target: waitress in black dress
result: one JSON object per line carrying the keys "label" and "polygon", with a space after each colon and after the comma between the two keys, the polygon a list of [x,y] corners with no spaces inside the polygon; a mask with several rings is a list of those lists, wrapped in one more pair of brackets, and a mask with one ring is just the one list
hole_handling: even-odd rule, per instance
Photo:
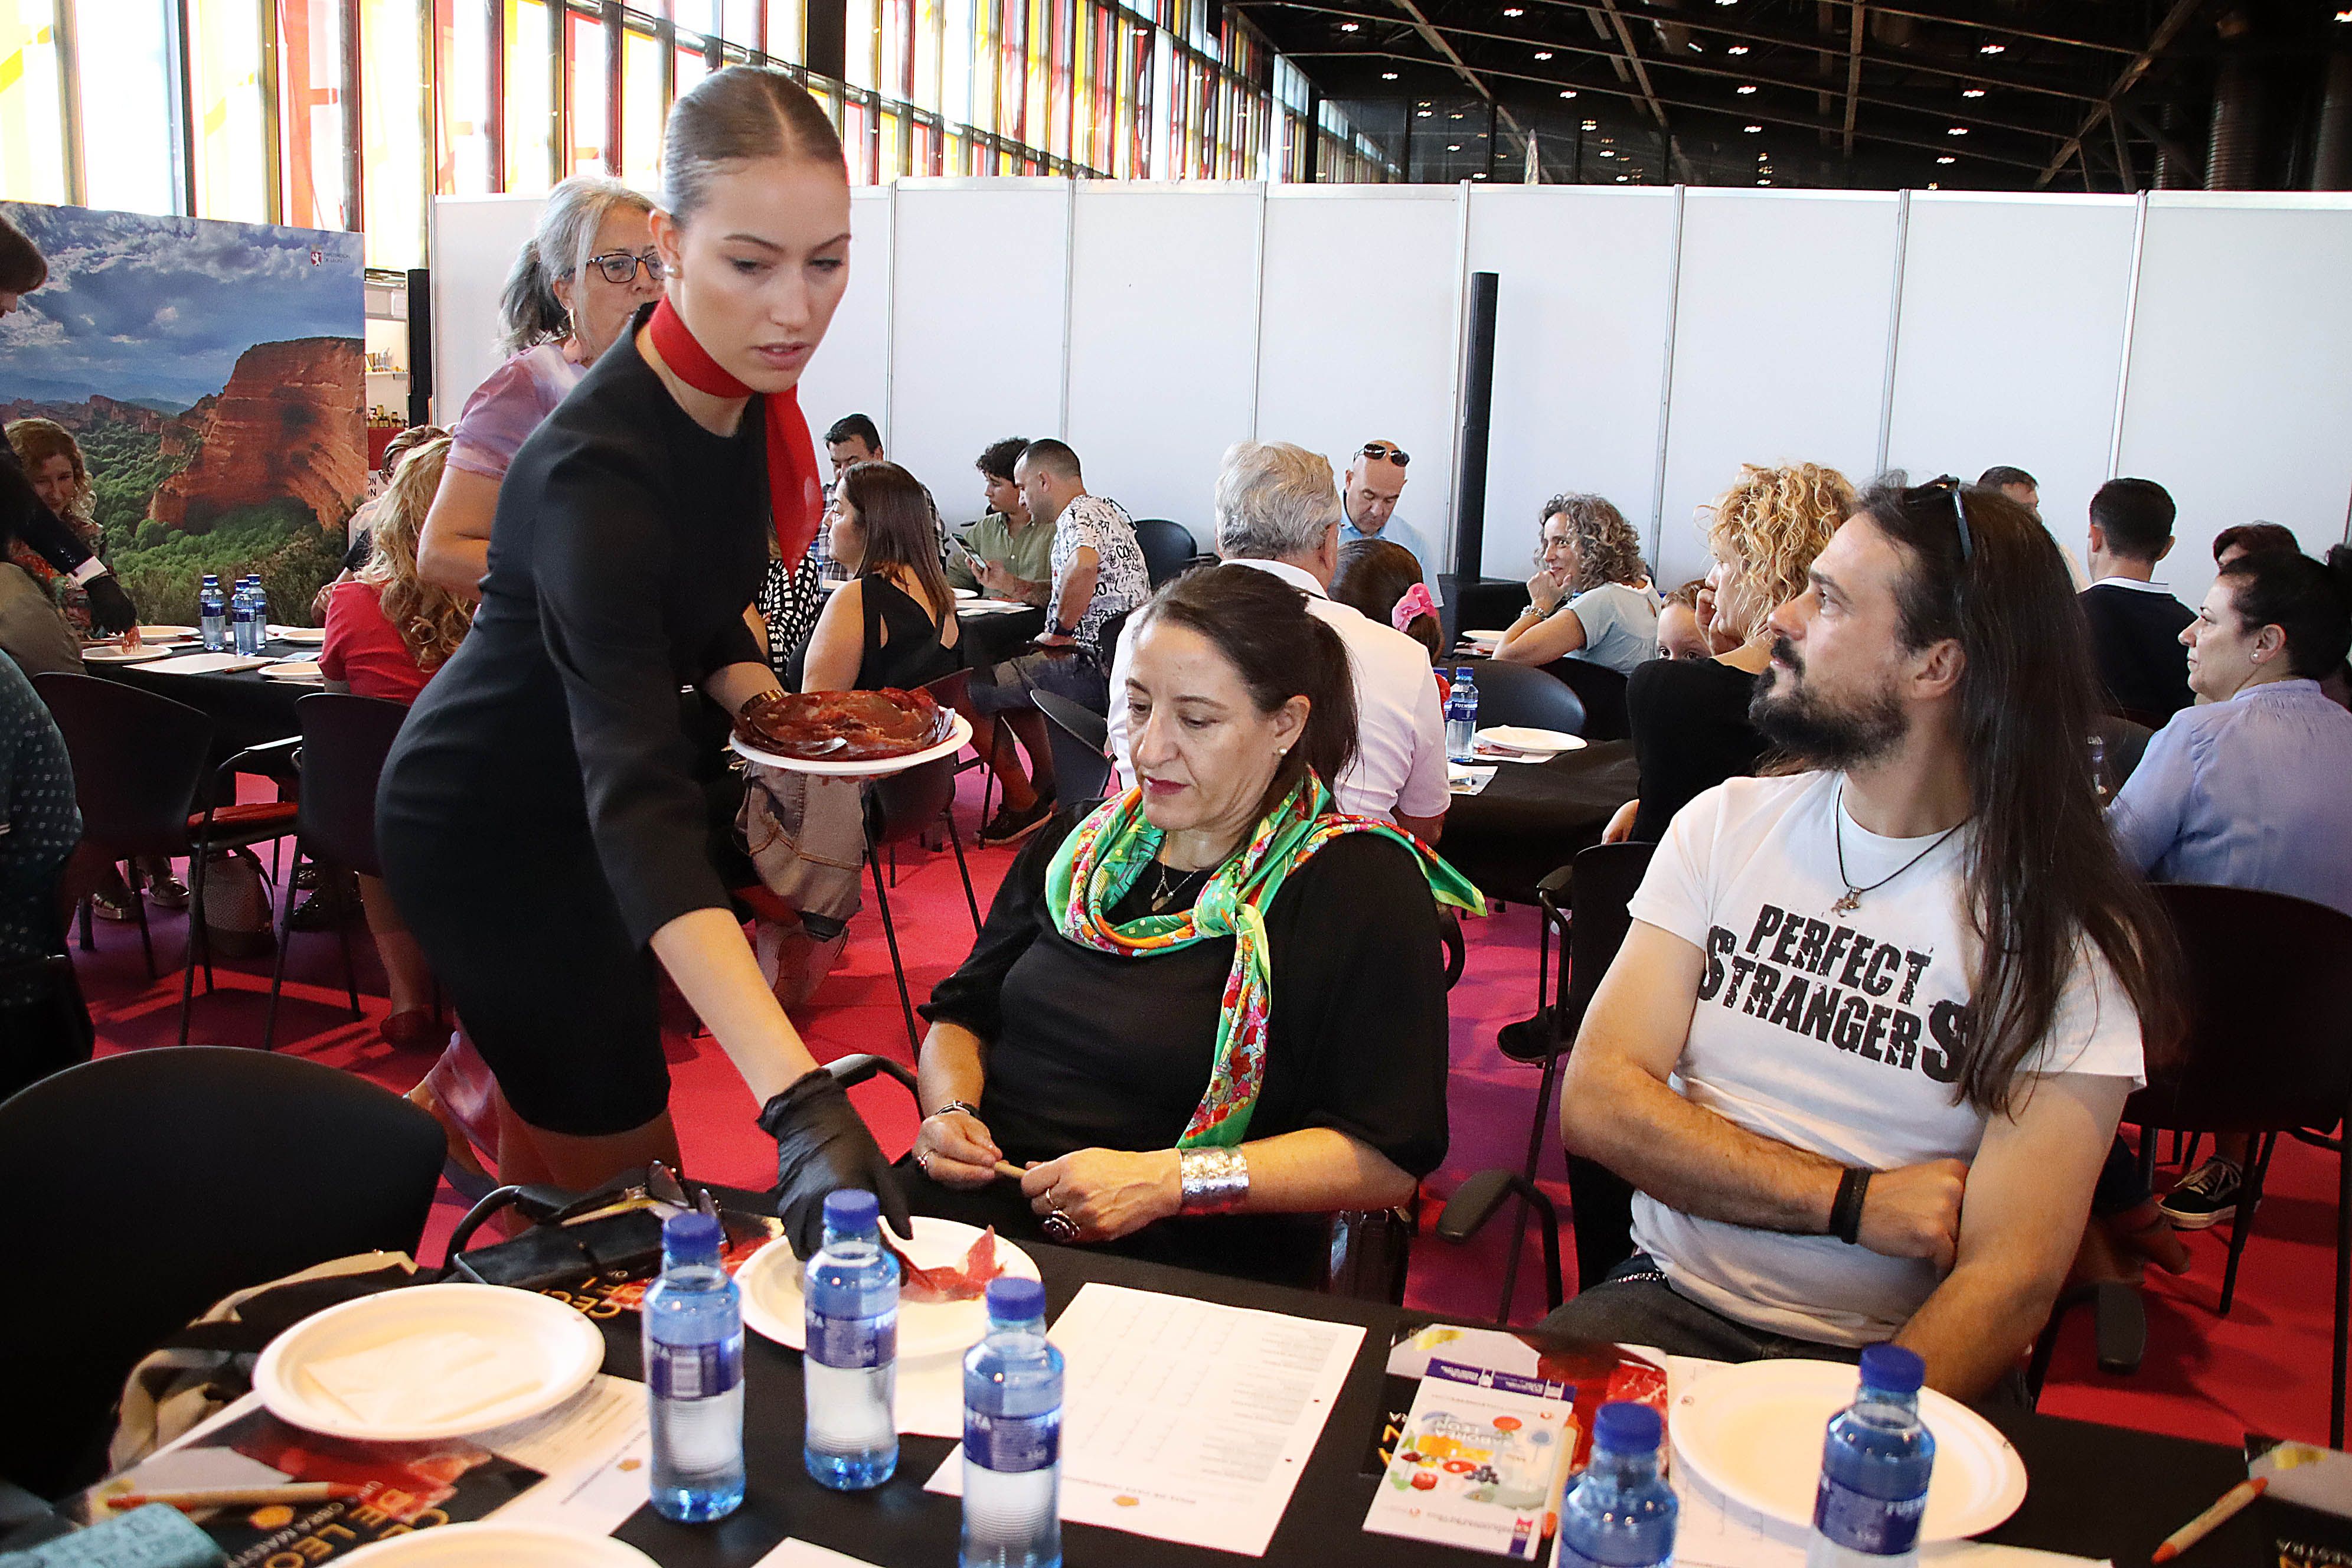
{"label": "waitress in black dress", "polygon": [[762,980],[707,852],[704,805],[677,696],[697,684],[731,712],[776,685],[744,616],[768,561],[770,528],[787,559],[804,554],[822,512],[814,457],[794,389],[846,286],[848,194],[839,142],[821,109],[782,73],[738,66],[709,75],[674,105],[665,132],[664,202],[653,220],[668,288],[522,446],[500,489],[480,606],[467,638],[415,707],[383,772],[377,824],[387,884],[502,1090],[499,1175],[580,1189],[653,1159],[678,1159],[657,1021],[657,961],[742,1074],[779,1148],[778,1211],[804,1256],[818,1243],[824,1195],[845,1184],[876,1189],[902,1233],[907,1224],[878,1150],[840,1089],[816,1065]]}

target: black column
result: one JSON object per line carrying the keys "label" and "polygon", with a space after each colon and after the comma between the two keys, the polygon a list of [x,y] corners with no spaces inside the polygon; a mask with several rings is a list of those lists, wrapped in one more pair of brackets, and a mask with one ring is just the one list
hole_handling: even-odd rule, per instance
{"label": "black column", "polygon": [[431,424],[431,398],[434,367],[429,268],[414,268],[407,271],[406,320],[408,341],[409,391],[407,422],[411,426]]}
{"label": "black column", "polygon": [[1486,503],[1499,280],[1498,273],[1483,271],[1472,274],[1464,396],[1457,449],[1454,571],[1458,582],[1474,582],[1482,575],[1484,514]]}
{"label": "black column", "polygon": [[806,67],[812,73],[845,82],[846,0],[809,0],[804,14]]}

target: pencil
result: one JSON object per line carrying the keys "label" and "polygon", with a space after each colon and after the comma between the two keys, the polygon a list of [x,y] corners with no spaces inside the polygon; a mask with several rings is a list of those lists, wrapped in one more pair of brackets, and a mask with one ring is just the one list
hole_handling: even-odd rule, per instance
{"label": "pencil", "polygon": [[186,1511],[216,1508],[319,1502],[358,1497],[365,1489],[358,1485],[337,1482],[306,1482],[268,1486],[163,1489],[118,1495],[105,1500],[111,1510],[122,1510],[160,1503]]}
{"label": "pencil", "polygon": [[2190,1548],[2245,1508],[2266,1489],[2267,1478],[2255,1478],[2236,1485],[2200,1515],[2168,1537],[2157,1549],[2150,1559],[2153,1563],[2165,1563]]}
{"label": "pencil", "polygon": [[1023,1168],[1006,1161],[999,1160],[994,1164],[995,1174],[1000,1178],[1018,1181],[1026,1173]]}

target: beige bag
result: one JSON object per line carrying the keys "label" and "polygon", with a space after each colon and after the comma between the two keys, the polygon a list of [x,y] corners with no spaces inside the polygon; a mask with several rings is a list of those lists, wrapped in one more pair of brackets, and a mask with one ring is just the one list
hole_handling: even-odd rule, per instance
{"label": "beige bag", "polygon": [[271,953],[276,943],[272,929],[273,908],[269,882],[256,854],[243,847],[216,852],[205,867],[203,887],[204,914],[207,938],[215,956],[241,959]]}
{"label": "beige bag", "polygon": [[847,922],[860,908],[860,881],[866,851],[863,784],[856,779],[818,775],[745,763],[746,790],[737,826],[763,886],[793,912],[789,921],[757,920],[754,933],[755,956],[779,1003],[789,1010],[802,1004],[837,961],[845,945]]}

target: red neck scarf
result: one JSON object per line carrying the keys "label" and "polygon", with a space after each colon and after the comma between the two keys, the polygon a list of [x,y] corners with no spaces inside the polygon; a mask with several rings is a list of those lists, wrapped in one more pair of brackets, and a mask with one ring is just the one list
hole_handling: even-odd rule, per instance
{"label": "red neck scarf", "polygon": [[[822,520],[824,506],[813,441],[794,388],[761,395],[766,424],[766,450],[771,512],[781,559],[787,570],[797,567],[813,542]],[[656,306],[649,323],[653,343],[664,363],[687,384],[709,395],[731,398],[751,396],[754,390],[732,375],[704,350],[665,296]]]}

